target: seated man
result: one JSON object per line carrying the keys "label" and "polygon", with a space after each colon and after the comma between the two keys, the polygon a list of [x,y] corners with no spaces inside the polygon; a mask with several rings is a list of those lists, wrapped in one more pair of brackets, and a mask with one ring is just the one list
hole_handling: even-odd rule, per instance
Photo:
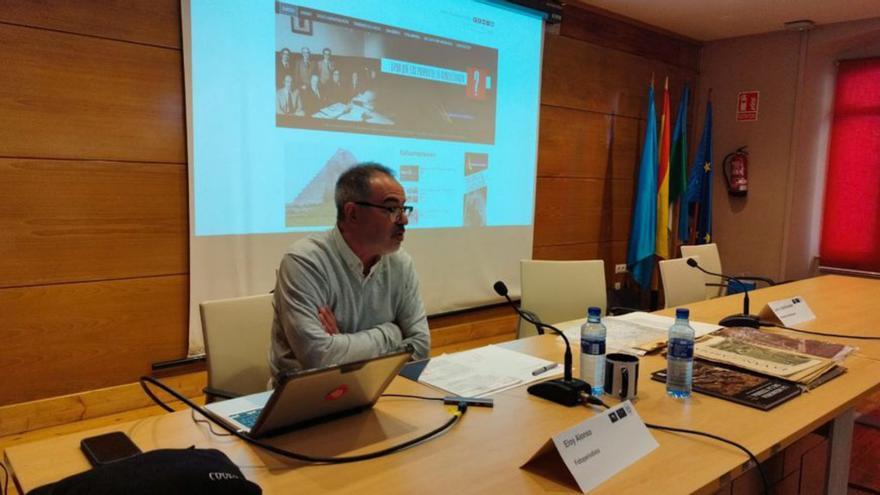
{"label": "seated man", "polygon": [[311,77],[309,86],[300,89],[300,94],[302,105],[302,110],[306,116],[314,116],[314,114],[322,110],[327,102],[321,91],[319,83],[319,78],[318,74],[313,74]]}
{"label": "seated man", "polygon": [[289,115],[294,113],[299,105],[301,107],[298,89],[297,90],[293,88],[293,76],[289,75],[285,75],[283,81],[283,86],[276,92],[276,114]]}
{"label": "seated man", "polygon": [[284,371],[317,368],[366,359],[402,349],[413,350],[415,358],[427,358],[430,347],[430,336],[424,308],[418,292],[418,282],[412,259],[400,249],[411,208],[405,205],[405,191],[387,168],[375,163],[366,163],[350,168],[339,177],[335,190],[337,224],[332,230],[297,241],[284,256],[281,262],[274,297],[275,312],[270,353],[270,365],[274,378]]}

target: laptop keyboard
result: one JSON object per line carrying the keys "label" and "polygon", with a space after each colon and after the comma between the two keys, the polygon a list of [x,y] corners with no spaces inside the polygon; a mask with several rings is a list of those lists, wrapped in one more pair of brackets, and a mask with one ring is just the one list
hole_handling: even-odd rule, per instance
{"label": "laptop keyboard", "polygon": [[263,408],[258,408],[252,410],[239,413],[231,415],[229,417],[239,423],[245,426],[250,429],[254,426]]}

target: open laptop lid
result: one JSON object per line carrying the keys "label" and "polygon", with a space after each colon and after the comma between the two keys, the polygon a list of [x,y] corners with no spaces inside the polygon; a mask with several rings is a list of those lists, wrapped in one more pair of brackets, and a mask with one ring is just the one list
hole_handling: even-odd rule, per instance
{"label": "open laptop lid", "polygon": [[269,398],[248,434],[252,437],[260,437],[279,430],[293,428],[315,420],[322,420],[372,407],[412,354],[406,350],[361,361],[317,369],[286,373],[279,377],[279,382],[274,391],[257,394],[209,405],[212,411],[221,415],[229,422],[228,414],[235,409],[242,410],[235,402],[241,401],[256,404]]}

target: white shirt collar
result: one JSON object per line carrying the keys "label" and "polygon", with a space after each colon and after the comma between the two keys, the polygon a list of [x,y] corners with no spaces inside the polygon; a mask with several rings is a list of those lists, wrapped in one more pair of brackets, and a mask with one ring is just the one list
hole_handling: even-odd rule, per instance
{"label": "white shirt collar", "polygon": [[380,255],[380,258],[371,268],[368,274],[364,277],[364,266],[360,259],[349,246],[339,230],[338,225],[331,230],[331,236],[346,265],[353,272],[365,280],[374,274],[383,263],[384,257]]}

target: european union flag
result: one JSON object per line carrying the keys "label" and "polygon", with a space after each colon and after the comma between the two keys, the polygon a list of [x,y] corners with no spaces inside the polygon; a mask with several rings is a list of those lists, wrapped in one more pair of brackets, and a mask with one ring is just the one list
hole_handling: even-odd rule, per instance
{"label": "european union flag", "polygon": [[649,102],[643,152],[641,158],[638,181],[628,248],[627,261],[628,270],[639,285],[644,288],[649,288],[653,271],[656,233],[658,154],[656,114],[654,102],[654,90],[652,85],[649,90],[648,98]]}
{"label": "european union flag", "polygon": [[[695,244],[704,244],[712,242],[711,238],[712,230],[712,189],[713,175],[712,154],[712,113],[711,100],[707,104],[705,120],[700,142],[690,173],[688,187],[684,198],[689,205],[697,204],[696,236]],[[679,229],[687,231],[688,223],[687,210],[683,204],[681,209]]]}

